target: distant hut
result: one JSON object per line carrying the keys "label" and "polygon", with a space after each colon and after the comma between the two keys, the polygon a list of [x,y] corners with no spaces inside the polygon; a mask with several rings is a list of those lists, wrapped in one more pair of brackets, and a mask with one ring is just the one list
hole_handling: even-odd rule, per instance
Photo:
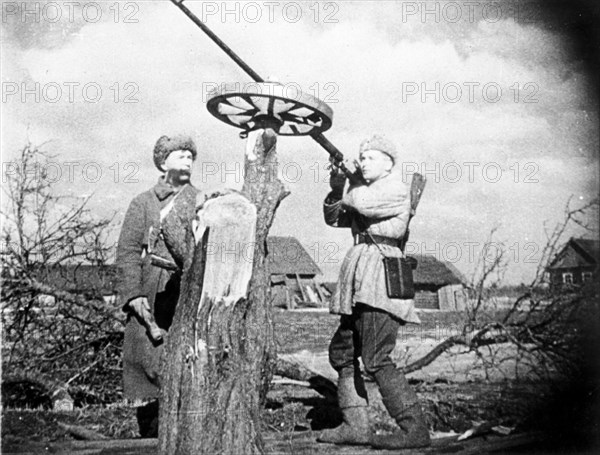
{"label": "distant hut", "polygon": [[[271,277],[272,294],[274,299],[274,305],[292,309],[299,305],[319,307],[324,306],[329,293],[314,280],[316,276],[323,273],[309,254],[295,237],[288,237],[270,236],[267,240],[267,259]],[[47,267],[41,267],[36,273],[36,278],[41,282],[51,284],[56,288],[66,291],[81,293],[97,297],[102,296],[107,303],[116,303],[116,286],[118,279],[118,271],[115,265],[92,265],[82,264]]]}
{"label": "distant hut", "polygon": [[[415,306],[419,309],[430,309],[450,311],[464,311],[466,306],[467,297],[466,280],[460,271],[450,263],[436,259],[434,256],[424,255],[410,255],[418,260],[418,266],[413,275],[416,293],[415,298]],[[334,294],[337,285],[337,282],[328,282],[322,284],[328,294]]]}
{"label": "distant hut", "polygon": [[547,269],[550,280],[550,285],[555,288],[560,288],[580,286],[585,283],[596,281],[598,276],[598,263],[600,251],[600,241],[593,239],[575,238],[571,238],[558,253]]}
{"label": "distant hut", "polygon": [[43,283],[52,285],[55,289],[85,295],[91,298],[103,298],[106,303],[115,303],[116,299],[116,286],[118,278],[118,271],[114,265],[68,264],[66,265],[41,266],[35,272],[35,276],[37,280]]}
{"label": "distant hut", "polygon": [[284,237],[278,236],[270,236],[267,240],[268,251],[267,255],[268,265],[271,276],[273,302],[274,306],[282,306],[292,310],[297,304],[301,303],[313,306],[323,306],[325,298],[321,287],[315,280],[316,275],[323,273],[308,253],[296,238],[289,236]]}
{"label": "distant hut", "polygon": [[466,281],[460,272],[450,263],[439,260],[433,256],[427,255],[414,255],[418,262],[418,266],[414,273],[414,280],[416,292],[415,299],[415,307],[422,309],[432,309],[450,311],[464,311],[466,304],[466,292],[465,287]]}

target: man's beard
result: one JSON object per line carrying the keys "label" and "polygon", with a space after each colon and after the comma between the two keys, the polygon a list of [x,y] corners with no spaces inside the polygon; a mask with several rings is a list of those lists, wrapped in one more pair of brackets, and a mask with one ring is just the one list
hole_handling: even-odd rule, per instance
{"label": "man's beard", "polygon": [[181,171],[173,172],[172,177],[172,179],[176,182],[180,184],[182,184],[190,182],[191,176],[191,171],[189,170],[179,170]]}

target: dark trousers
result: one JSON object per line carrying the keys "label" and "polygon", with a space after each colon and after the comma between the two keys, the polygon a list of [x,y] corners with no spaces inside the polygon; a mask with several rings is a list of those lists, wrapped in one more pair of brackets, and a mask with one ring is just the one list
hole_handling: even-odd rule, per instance
{"label": "dark trousers", "polygon": [[383,401],[391,416],[395,418],[400,418],[406,409],[414,406],[417,402],[416,395],[409,385],[403,373],[396,368],[391,358],[391,353],[395,346],[398,330],[403,323],[388,313],[384,311],[361,304],[356,304],[352,315],[342,315],[340,324],[331,341],[329,348],[329,361],[341,378],[353,378],[355,396],[350,398],[339,396],[340,407],[366,405],[367,395],[359,368],[358,358],[361,357],[366,372],[373,376],[380,390]]}
{"label": "dark trousers", "polygon": [[358,303],[354,308],[352,315],[342,315],[339,326],[332,339],[329,348],[329,361],[341,377],[353,376],[359,368],[358,358],[361,357],[366,372],[376,377],[380,371],[395,367],[390,355],[395,346],[397,335],[401,322],[387,312]]}

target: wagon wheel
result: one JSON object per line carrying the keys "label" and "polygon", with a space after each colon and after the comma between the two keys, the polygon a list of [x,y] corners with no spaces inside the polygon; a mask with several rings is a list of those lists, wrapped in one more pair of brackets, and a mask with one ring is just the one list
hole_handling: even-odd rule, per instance
{"label": "wagon wheel", "polygon": [[207,105],[209,112],[221,121],[241,129],[245,130],[241,135],[256,129],[268,127],[273,128],[279,135],[288,136],[296,136],[313,135],[328,130],[332,124],[333,111],[327,104],[312,96],[296,90],[293,97],[289,97],[287,87],[277,83],[255,83],[241,91],[239,84],[232,84],[224,85],[210,93]]}

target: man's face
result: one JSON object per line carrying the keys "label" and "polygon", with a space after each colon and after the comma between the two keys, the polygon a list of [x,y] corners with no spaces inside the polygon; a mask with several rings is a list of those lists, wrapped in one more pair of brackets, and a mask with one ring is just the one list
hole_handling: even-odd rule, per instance
{"label": "man's face", "polygon": [[359,160],[360,167],[364,178],[368,181],[374,181],[390,173],[393,166],[393,160],[386,154],[377,150],[367,150],[360,153]]}
{"label": "man's face", "polygon": [[177,150],[170,153],[164,161],[163,168],[168,174],[177,175],[182,180],[189,180],[192,172],[193,156],[191,152],[187,150]]}

